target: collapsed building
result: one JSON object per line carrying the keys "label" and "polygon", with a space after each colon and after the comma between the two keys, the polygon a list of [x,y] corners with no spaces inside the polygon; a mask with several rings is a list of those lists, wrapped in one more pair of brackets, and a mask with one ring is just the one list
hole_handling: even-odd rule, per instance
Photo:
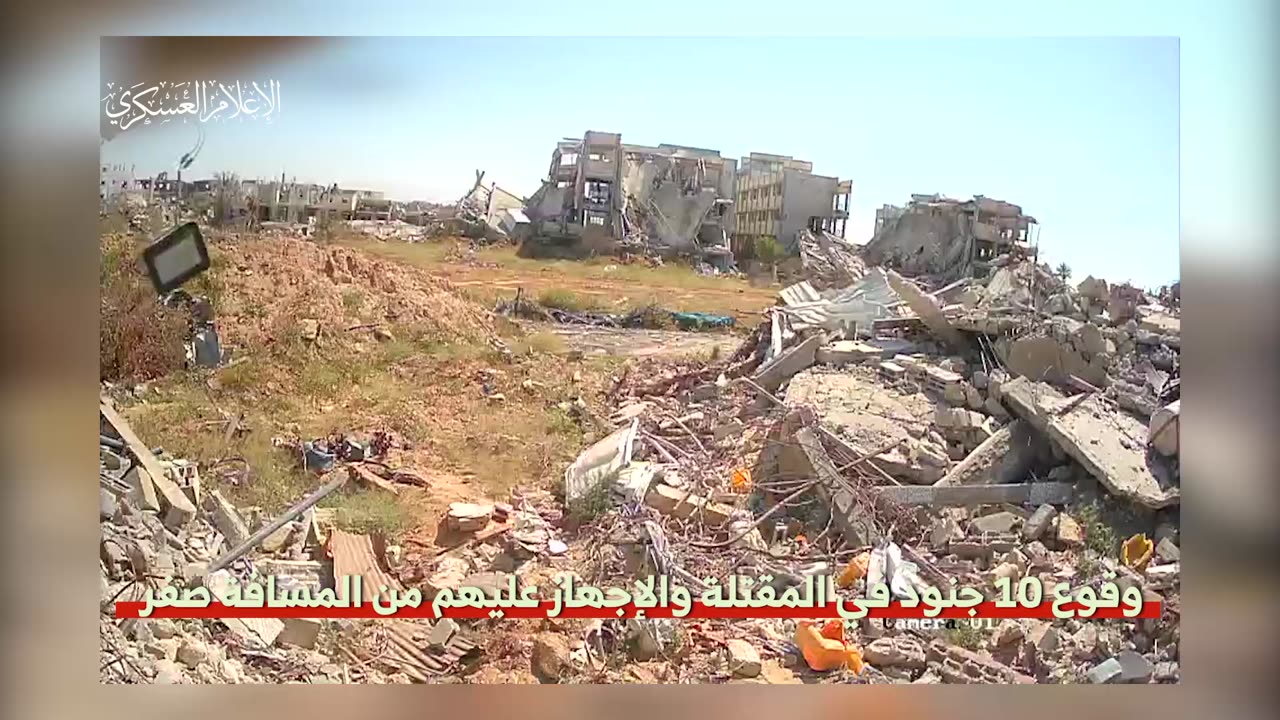
{"label": "collapsed building", "polygon": [[621,134],[589,131],[580,139],[563,139],[553,152],[548,177],[524,207],[541,249],[572,255],[632,250],[668,255],[726,256],[734,219],[732,209],[736,179],[736,162],[714,150],[667,144],[647,146],[622,143]]}
{"label": "collapsed building", "polygon": [[1035,218],[1024,214],[1020,206],[979,195],[964,201],[933,195],[914,194],[905,208],[886,204],[877,210],[873,237],[864,247],[864,256],[872,263],[895,268],[909,275],[931,275],[947,282],[966,277],[983,277],[988,273],[992,259],[1006,253],[1030,253],[1037,223]]}
{"label": "collapsed building", "polygon": [[526,200],[492,183],[487,186],[483,183],[484,172],[477,170],[475,182],[470,191],[461,198],[452,209],[441,214],[442,219],[452,220],[455,231],[472,238],[496,239],[506,237],[519,240],[527,235],[529,221],[523,210]]}

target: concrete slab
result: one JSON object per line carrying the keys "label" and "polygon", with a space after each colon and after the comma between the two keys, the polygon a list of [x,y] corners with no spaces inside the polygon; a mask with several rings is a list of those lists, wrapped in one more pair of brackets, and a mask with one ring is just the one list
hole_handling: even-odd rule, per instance
{"label": "concrete slab", "polygon": [[1045,482],[1040,483],[958,486],[888,486],[875,488],[874,492],[884,499],[907,505],[964,506],[1005,503],[1026,504],[1067,504],[1074,498],[1074,483]]}
{"label": "concrete slab", "polygon": [[889,284],[915,314],[936,337],[958,348],[964,346],[962,334],[952,326],[935,300],[909,281],[905,280],[896,271],[888,271],[887,276]]}
{"label": "concrete slab", "polygon": [[827,501],[831,509],[833,522],[847,544],[852,547],[868,544],[878,539],[873,521],[865,515],[830,458],[813,428],[806,427],[798,431],[794,437],[810,466],[814,475],[820,480],[818,491]]}
{"label": "concrete slab", "polygon": [[1180,504],[1180,488],[1161,480],[1151,469],[1145,454],[1147,428],[1139,421],[1122,412],[1109,408],[1099,396],[1091,395],[1078,402],[1069,401],[1048,384],[1031,382],[1026,378],[1018,378],[1002,385],[1002,398],[1011,411],[1045,432],[1052,441],[1083,466],[1114,496],[1155,510]]}
{"label": "concrete slab", "polygon": [[774,393],[790,378],[801,371],[813,365],[816,359],[816,352],[823,342],[821,335],[814,335],[805,339],[759,369],[751,379],[770,393]]}

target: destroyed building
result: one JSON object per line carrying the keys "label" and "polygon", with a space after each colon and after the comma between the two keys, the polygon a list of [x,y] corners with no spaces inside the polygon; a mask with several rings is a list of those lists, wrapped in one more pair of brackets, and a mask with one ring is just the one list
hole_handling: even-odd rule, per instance
{"label": "destroyed building", "polygon": [[119,194],[137,189],[137,183],[134,172],[134,167],[121,164],[113,164],[100,166],[100,201],[107,203],[114,201]]}
{"label": "destroyed building", "polygon": [[851,194],[851,182],[813,174],[813,163],[785,156],[753,152],[742,160],[738,172],[737,201],[734,207],[735,225],[732,248],[740,256],[751,257],[756,239],[765,236],[775,237],[791,255],[799,252],[798,232],[807,229],[815,233],[828,232],[843,238],[847,221]]}
{"label": "destroyed building", "polygon": [[667,144],[652,146],[624,144],[619,133],[587,132],[582,139],[563,139],[554,151],[547,179],[524,207],[529,220],[540,239],[563,246],[578,246],[584,250],[607,251],[622,248],[642,249],[661,254],[700,254],[708,248],[725,248],[735,220],[731,209],[735,193],[736,163],[715,150]]}
{"label": "destroyed building", "polygon": [[1037,227],[1037,219],[1024,214],[1020,206],[979,195],[964,201],[933,195],[915,194],[905,208],[886,204],[876,212],[874,235],[864,248],[864,256],[871,262],[896,268],[909,275],[930,275],[949,281],[965,277],[985,277],[992,260],[1002,254],[1013,252],[1029,254]]}
{"label": "destroyed building", "polygon": [[529,227],[529,221],[523,209],[526,203],[525,199],[500,187],[495,183],[484,184],[484,171],[476,171],[476,179],[471,189],[453,206],[442,210],[437,216],[451,222],[453,231],[468,237],[495,240],[503,237],[516,240],[524,239]]}

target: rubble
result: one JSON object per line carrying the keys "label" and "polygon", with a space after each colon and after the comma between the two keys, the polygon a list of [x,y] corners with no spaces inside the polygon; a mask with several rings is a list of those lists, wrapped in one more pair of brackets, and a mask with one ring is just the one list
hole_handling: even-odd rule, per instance
{"label": "rubble", "polygon": [[[703,590],[703,578],[768,574],[775,592],[835,576],[841,597],[860,597],[878,581],[898,596],[954,581],[993,596],[996,580],[1060,580],[1079,586],[1108,580],[1174,601],[1180,580],[1178,521],[1179,308],[1090,277],[1073,289],[1014,243],[990,242],[1006,254],[959,254],[948,240],[929,245],[932,257],[873,260],[823,233],[799,234],[804,280],[788,285],[734,352],[708,360],[646,365],[615,377],[606,397],[616,411],[582,423],[591,441],[564,471],[559,495],[517,486],[508,498],[448,497],[435,508],[440,525],[435,547],[416,536],[387,540],[322,523],[314,504],[343,484],[407,503],[401,474],[376,462],[385,439],[333,436],[280,443],[323,479],[288,511],[256,520],[195,471],[146,449],[104,404],[100,506],[103,597],[136,593],[137,571],[176,584],[203,584],[220,597],[235,583],[268,573],[311,587],[328,587],[336,576],[361,575],[366,600],[376,588],[418,589],[428,602],[443,590],[472,585],[493,598],[514,580],[525,589],[567,571],[600,585],[626,586],[640,578],[663,575]],[[630,677],[666,682],[734,681],[901,683],[1163,682],[1178,679],[1177,648],[1165,649],[1177,616],[1138,623],[1051,620],[924,632],[874,625],[639,619],[579,623],[563,617],[509,631],[491,620],[380,621],[368,627],[307,619],[147,623],[125,628],[103,618],[104,655],[127,657],[107,648],[107,639],[145,661],[145,670],[110,670],[119,681],[180,683],[294,678],[309,681],[434,681],[442,675],[514,674],[559,683]],[[1112,520],[1088,508],[1095,500],[1133,511],[1142,527],[1110,533],[1151,538],[1136,556],[1101,553]],[[628,317],[540,309],[519,295],[499,311],[563,323],[629,325]],[[459,222],[492,225],[492,214],[480,179],[454,211]],[[647,245],[656,222],[637,198],[621,213],[629,241]],[[310,346],[322,348],[347,331],[305,317],[297,329]],[[334,249],[327,274],[337,285],[372,273]],[[978,199],[959,211],[940,200],[920,201],[945,213],[990,211],[1016,225],[1029,219]],[[914,218],[879,230],[881,250],[897,243]],[[718,324],[696,313],[674,313],[688,327]],[[688,240],[680,228],[659,241]],[[483,672],[462,661],[480,656]]]}
{"label": "rubble", "polygon": [[1126,415],[1110,411],[1096,395],[1087,393],[1069,401],[1049,385],[1019,378],[1002,386],[1002,397],[1013,412],[1027,420],[1083,466],[1114,495],[1152,509],[1165,508],[1179,503],[1179,488],[1162,481],[1151,468],[1145,455],[1144,429],[1138,421]]}

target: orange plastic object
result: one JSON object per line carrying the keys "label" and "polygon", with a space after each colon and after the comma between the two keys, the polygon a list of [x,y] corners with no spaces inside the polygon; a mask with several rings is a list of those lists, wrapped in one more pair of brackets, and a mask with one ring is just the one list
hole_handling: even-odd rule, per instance
{"label": "orange plastic object", "polygon": [[1154,547],[1152,542],[1143,534],[1138,534],[1129,538],[1122,546],[1121,557],[1123,564],[1138,571],[1143,571],[1151,559]]}
{"label": "orange plastic object", "polygon": [[824,623],[820,631],[821,636],[829,639],[844,642],[844,624],[842,620],[836,619],[832,619]]}
{"label": "orange plastic object", "polygon": [[[822,672],[847,667],[856,674],[860,674],[863,668],[863,660],[860,652],[843,642],[843,627],[841,621],[834,620],[827,623],[820,632],[811,621],[800,621],[797,626],[795,641],[809,667],[816,671]],[[833,638],[828,635],[836,635],[842,639]]]}
{"label": "orange plastic object", "polygon": [[748,490],[751,486],[751,474],[749,468],[738,468],[733,473],[731,479],[731,486],[735,491],[744,492]]}
{"label": "orange plastic object", "polygon": [[865,575],[869,566],[870,552],[865,552],[853,557],[837,579],[836,583],[839,588],[846,588],[852,585],[859,579]]}

